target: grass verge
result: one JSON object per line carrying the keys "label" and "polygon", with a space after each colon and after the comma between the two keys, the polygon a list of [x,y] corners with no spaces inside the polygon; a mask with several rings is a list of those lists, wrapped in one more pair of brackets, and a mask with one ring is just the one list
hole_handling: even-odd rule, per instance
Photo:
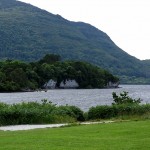
{"label": "grass verge", "polygon": [[150,120],[145,121],[136,121],[122,122],[107,124],[82,125],[76,126],[48,129],[41,129],[25,131],[9,132],[0,131],[0,150],[56,150],[142,150],[150,150]]}

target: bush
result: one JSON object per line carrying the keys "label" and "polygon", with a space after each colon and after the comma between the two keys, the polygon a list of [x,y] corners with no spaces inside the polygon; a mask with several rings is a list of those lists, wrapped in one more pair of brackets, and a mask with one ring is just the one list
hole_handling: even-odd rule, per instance
{"label": "bush", "polygon": [[136,105],[130,104],[132,105],[126,104],[123,104],[119,105],[105,106],[101,106],[91,107],[88,112],[88,119],[91,120],[100,119],[104,119],[117,118],[121,116],[142,116],[142,115],[150,113],[150,104],[142,105],[138,105],[134,104]]}
{"label": "bush", "polygon": [[115,116],[116,114],[116,110],[112,107],[114,106],[110,106],[104,105],[106,106],[98,106],[90,108],[88,112],[88,119],[102,119],[111,118]]}
{"label": "bush", "polygon": [[9,105],[2,103],[0,103],[0,125],[7,125],[26,124],[35,124],[40,123],[38,124],[49,123],[59,123],[66,122],[83,121],[84,119],[83,113],[78,107],[74,106],[57,106],[49,102],[45,99],[41,101],[43,102],[42,103],[32,102],[24,103]]}
{"label": "bush", "polygon": [[112,94],[114,103],[112,103],[113,105],[128,104],[137,104],[141,103],[142,100],[140,98],[138,99],[134,99],[128,96],[128,92],[124,91],[122,94],[121,92],[119,97],[116,93],[117,92],[113,92]]}
{"label": "bush", "polygon": [[71,106],[65,105],[67,106],[60,106],[56,108],[53,112],[53,114],[55,114],[61,116],[69,116],[73,118],[77,121],[84,121],[85,120],[84,117],[83,111],[81,111],[81,109],[75,106]]}

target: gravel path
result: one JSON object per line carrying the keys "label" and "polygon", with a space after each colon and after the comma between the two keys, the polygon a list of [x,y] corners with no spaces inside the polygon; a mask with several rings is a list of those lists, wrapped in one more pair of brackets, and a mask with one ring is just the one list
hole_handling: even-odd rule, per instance
{"label": "gravel path", "polygon": [[8,126],[4,126],[0,127],[0,130],[7,131],[12,131],[27,130],[36,129],[45,128],[49,128],[60,127],[68,125],[69,124],[48,124],[46,125],[20,125]]}
{"label": "gravel path", "polygon": [[[34,129],[47,128],[53,128],[65,126],[70,125],[68,124],[47,124],[45,125],[18,125],[6,126],[2,126],[1,125],[0,130],[5,131],[13,131],[28,130]],[[105,121],[101,122],[83,122],[78,124],[81,124],[86,125],[91,124],[95,124],[108,123],[112,123],[115,121]]]}

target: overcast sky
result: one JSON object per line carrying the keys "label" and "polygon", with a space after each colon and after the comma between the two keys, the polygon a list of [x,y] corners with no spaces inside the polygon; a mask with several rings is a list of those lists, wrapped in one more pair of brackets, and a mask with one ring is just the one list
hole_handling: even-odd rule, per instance
{"label": "overcast sky", "polygon": [[98,28],[108,34],[110,37],[118,46],[131,55],[136,57],[142,60],[145,59],[150,59],[150,51],[149,53],[150,47],[150,0],[19,0],[25,2],[26,2],[46,10],[54,14],[58,14],[67,19],[73,21],[80,21],[88,23]]}

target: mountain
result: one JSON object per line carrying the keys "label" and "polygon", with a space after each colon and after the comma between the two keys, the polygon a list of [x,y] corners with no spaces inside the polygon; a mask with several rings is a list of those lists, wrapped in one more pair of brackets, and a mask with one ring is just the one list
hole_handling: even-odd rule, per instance
{"label": "mountain", "polygon": [[36,61],[43,57],[46,54],[50,53],[59,54],[65,60],[79,60],[86,61],[109,70],[114,74],[122,76],[123,75],[128,76],[145,77],[146,75],[145,64],[141,61],[135,57],[131,56],[117,46],[110,38],[107,34],[91,25],[86,23],[80,22],[75,22],[69,21],[65,19],[59,15],[55,15],[50,13],[46,11],[25,3],[13,0],[0,0],[0,59],[17,59],[27,61]]}

